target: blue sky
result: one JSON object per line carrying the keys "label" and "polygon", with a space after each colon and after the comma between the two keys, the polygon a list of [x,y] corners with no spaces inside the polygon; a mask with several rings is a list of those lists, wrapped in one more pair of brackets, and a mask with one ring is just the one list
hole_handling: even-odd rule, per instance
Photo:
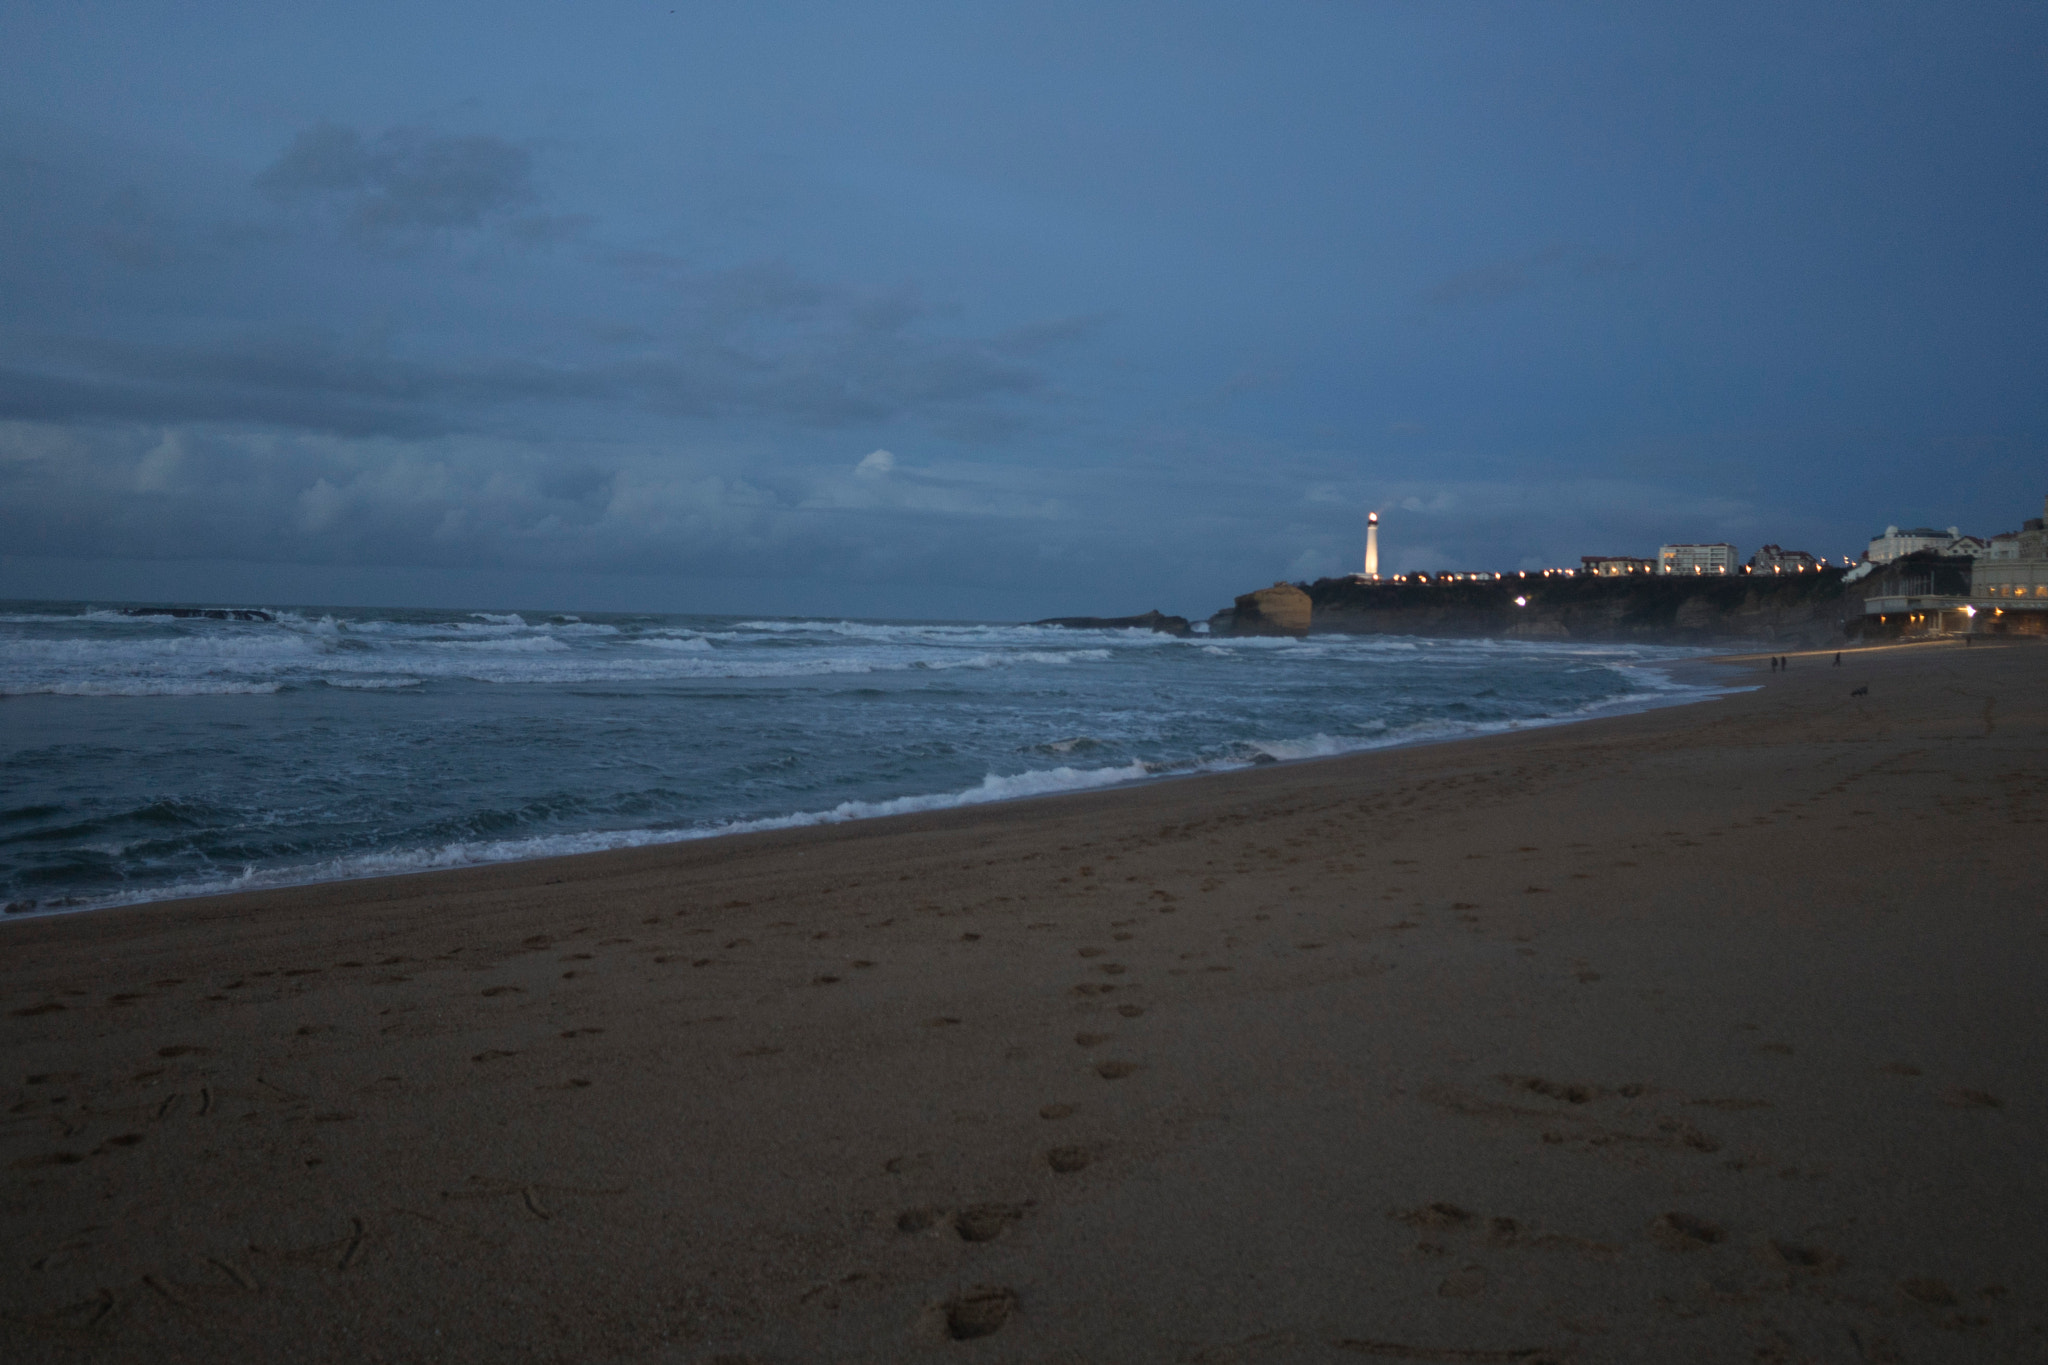
{"label": "blue sky", "polygon": [[1519,568],[1706,538],[1847,553],[1887,522],[2011,530],[2047,493],[2048,15],[2037,5],[1110,4],[48,5],[0,9],[0,594],[1009,618],[1062,612],[1209,611],[1252,586],[1355,568],[1366,509],[1381,508],[1391,568]]}

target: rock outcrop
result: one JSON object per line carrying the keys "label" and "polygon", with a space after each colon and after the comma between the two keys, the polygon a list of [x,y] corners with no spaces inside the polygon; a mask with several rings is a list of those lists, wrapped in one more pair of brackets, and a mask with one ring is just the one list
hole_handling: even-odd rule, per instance
{"label": "rock outcrop", "polygon": [[1280,582],[1270,587],[1237,597],[1232,608],[1210,619],[1211,634],[1232,635],[1305,635],[1312,629],[1313,601],[1310,593],[1292,584]]}
{"label": "rock outcrop", "polygon": [[1029,623],[1036,626],[1049,626],[1073,629],[1145,629],[1182,637],[1192,634],[1191,623],[1185,617],[1165,615],[1155,608],[1141,615],[1115,618],[1087,617],[1050,618]]}

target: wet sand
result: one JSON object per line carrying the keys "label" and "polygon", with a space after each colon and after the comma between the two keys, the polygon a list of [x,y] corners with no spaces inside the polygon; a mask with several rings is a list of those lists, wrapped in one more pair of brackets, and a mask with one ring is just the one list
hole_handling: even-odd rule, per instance
{"label": "wet sand", "polygon": [[0,924],[0,1356],[11,1360],[1966,1361],[2048,1359],[2048,1171],[2042,1055],[2048,1040],[2048,648],[1928,646],[1724,665],[1756,690],[1699,705],[1518,734],[1023,803],[564,859]]}

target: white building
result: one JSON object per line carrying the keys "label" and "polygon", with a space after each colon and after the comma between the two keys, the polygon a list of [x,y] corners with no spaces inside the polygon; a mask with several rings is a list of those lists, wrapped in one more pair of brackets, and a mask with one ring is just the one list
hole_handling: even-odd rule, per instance
{"label": "white building", "polygon": [[1734,574],[1738,566],[1738,551],[1732,543],[1707,543],[1703,544],[1673,544],[1661,546],[1659,552],[1659,571],[1664,574]]}
{"label": "white building", "polygon": [[[1944,554],[1977,554],[1983,543],[1972,537],[1965,537],[1956,526],[1944,530],[1927,527],[1903,529],[1895,525],[1886,526],[1883,534],[1871,539],[1865,558],[1871,563],[1884,564],[1908,554],[1929,550]],[[1968,541],[1977,548],[1950,549],[1962,541]]]}

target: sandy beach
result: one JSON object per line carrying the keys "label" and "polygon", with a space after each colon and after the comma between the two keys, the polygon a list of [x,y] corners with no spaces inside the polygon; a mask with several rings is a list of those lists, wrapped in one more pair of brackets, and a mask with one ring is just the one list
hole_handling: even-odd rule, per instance
{"label": "sandy beach", "polygon": [[1,924],[0,1356],[25,1361],[1988,1361],[2048,1359],[2043,850],[2048,836],[2048,649],[1938,644],[1717,664],[1742,691],[1701,704],[1515,734],[1004,805],[546,861],[171,903]]}

